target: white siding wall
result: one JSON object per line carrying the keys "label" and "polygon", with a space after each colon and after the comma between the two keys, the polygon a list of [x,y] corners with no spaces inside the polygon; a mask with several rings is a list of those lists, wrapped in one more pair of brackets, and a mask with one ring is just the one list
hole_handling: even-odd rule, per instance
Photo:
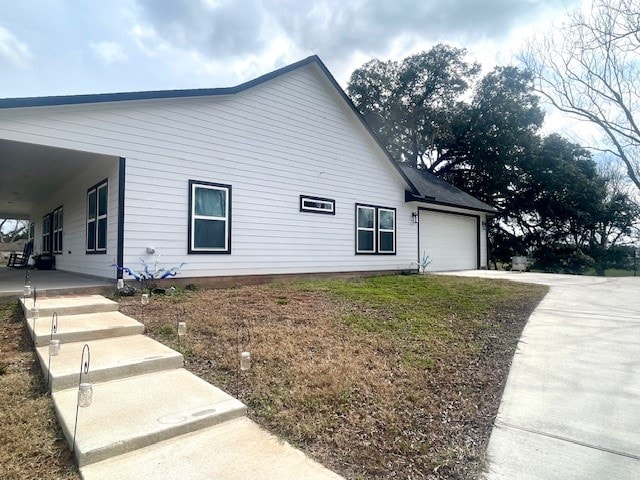
{"label": "white siding wall", "polygon": [[[164,267],[187,262],[180,276],[198,276],[408,269],[417,258],[417,230],[410,213],[416,209],[404,203],[405,184],[341,98],[313,64],[233,96],[11,110],[0,118],[0,138],[57,146],[126,158],[125,231],[125,266],[139,267],[139,257],[152,260],[145,252],[146,246],[154,246]],[[187,255],[188,179],[232,184],[232,253],[228,255]],[[397,208],[397,256],[355,255],[355,203],[363,203]],[[300,194],[332,198],[336,200],[336,216],[298,212]],[[110,172],[110,237],[115,234],[115,205],[117,181],[112,181]],[[83,201],[87,186],[74,185]],[[115,255],[115,248],[109,248],[109,262]],[[68,225],[65,205],[65,233]]]}
{"label": "white siding wall", "polygon": [[[93,159],[93,164],[53,195],[43,204],[36,211],[32,219],[35,223],[34,251],[42,253],[42,218],[59,206],[63,206],[63,254],[56,254],[56,269],[76,272],[88,275],[115,278],[115,271],[109,265],[115,263],[117,242],[118,159],[105,157],[100,159]],[[86,255],[86,195],[88,189],[104,179],[108,179],[108,213],[107,236],[107,254]]]}

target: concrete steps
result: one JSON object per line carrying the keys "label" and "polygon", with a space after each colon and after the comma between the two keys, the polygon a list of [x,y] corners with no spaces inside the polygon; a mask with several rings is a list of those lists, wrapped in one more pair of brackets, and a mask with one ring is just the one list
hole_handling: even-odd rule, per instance
{"label": "concrete steps", "polygon": [[[118,310],[118,303],[108,299],[100,295],[91,295],[85,296],[70,295],[66,296],[60,296],[48,297],[38,296],[36,303],[40,318],[50,318],[55,311],[59,316],[104,312],[113,312]],[[26,318],[32,318],[31,311],[34,305],[33,296],[25,299],[21,297],[20,301]]]}
{"label": "concrete steps", "polygon": [[[98,339],[111,338],[119,336],[140,335],[144,333],[144,325],[137,321],[117,311],[108,311],[100,313],[88,313],[58,316],[57,331],[53,338],[60,340],[61,344],[76,342],[85,342]],[[41,314],[37,319],[29,318],[26,325],[33,340],[34,334],[33,328],[35,323],[35,346],[49,346],[51,335],[51,327],[53,312],[44,318]]]}
{"label": "concrete steps", "polygon": [[[108,381],[170,369],[181,368],[183,364],[183,356],[174,350],[159,343],[146,336],[138,334],[90,341],[91,356],[90,373],[91,381],[95,383]],[[41,366],[45,373],[49,367],[49,385],[51,392],[69,388],[78,388],[80,361],[85,342],[62,343],[59,355],[49,358],[48,336],[47,344],[36,349]],[[58,339],[58,335],[53,336]]]}
{"label": "concrete steps", "polygon": [[[241,402],[182,368],[183,355],[143,335],[144,325],[117,311],[117,303],[96,295],[84,297],[44,297],[37,300],[39,318],[31,318],[32,299],[21,300],[28,330],[35,342],[40,364],[50,383],[54,405],[63,433],[72,448],[84,480],[139,479],[233,479],[244,478],[277,480],[295,478],[336,480],[340,477],[309,459],[300,452],[262,429],[245,417],[246,409]],[[93,384],[92,404],[88,407],[77,409],[79,375],[84,344],[89,345],[91,355],[88,374],[82,380]],[[51,320],[55,311],[58,315],[57,330],[53,337],[60,341],[60,354],[49,359],[49,343],[51,336]]]}
{"label": "concrete steps", "polygon": [[[328,470],[288,444],[269,433],[245,417],[232,420],[213,427],[170,439],[149,447],[86,466],[82,470],[83,480],[103,480],[107,478],[122,480],[212,480],[265,479],[274,480],[338,480],[342,477]],[[112,476],[106,476],[105,472]]]}
{"label": "concrete steps", "polygon": [[[94,385],[92,406],[80,410],[74,451],[80,467],[153,444],[163,440],[245,415],[245,406],[239,401],[183,369],[173,369]],[[65,436],[72,441],[76,410],[77,388],[53,392],[55,407]]]}

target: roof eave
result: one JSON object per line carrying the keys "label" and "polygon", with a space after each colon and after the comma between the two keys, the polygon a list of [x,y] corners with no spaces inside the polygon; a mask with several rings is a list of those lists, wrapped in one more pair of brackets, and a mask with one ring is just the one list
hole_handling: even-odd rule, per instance
{"label": "roof eave", "polygon": [[405,193],[405,202],[410,202],[414,201],[417,202],[437,205],[450,207],[457,208],[474,211],[482,212],[491,215],[496,215],[499,213],[494,207],[485,208],[462,205],[446,202],[439,201],[432,197],[416,195],[411,192],[407,191]]}

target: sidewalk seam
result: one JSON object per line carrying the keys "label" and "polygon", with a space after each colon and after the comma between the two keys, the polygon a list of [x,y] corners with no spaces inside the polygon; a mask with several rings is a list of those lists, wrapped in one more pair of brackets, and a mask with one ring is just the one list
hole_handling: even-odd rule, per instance
{"label": "sidewalk seam", "polygon": [[547,437],[584,447],[597,450],[616,455],[640,461],[640,456],[616,450],[598,446],[587,443],[567,437],[525,427],[514,425],[497,419],[494,423],[494,427],[503,427],[526,432],[533,434]]}

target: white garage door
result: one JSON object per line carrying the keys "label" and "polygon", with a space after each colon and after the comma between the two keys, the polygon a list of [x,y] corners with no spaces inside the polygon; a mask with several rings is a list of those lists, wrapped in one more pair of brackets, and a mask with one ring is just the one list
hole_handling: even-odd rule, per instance
{"label": "white garage door", "polygon": [[478,265],[478,250],[477,217],[459,215],[421,210],[419,221],[420,249],[420,258],[425,251],[433,261],[426,270],[430,271],[443,271],[477,269]]}

